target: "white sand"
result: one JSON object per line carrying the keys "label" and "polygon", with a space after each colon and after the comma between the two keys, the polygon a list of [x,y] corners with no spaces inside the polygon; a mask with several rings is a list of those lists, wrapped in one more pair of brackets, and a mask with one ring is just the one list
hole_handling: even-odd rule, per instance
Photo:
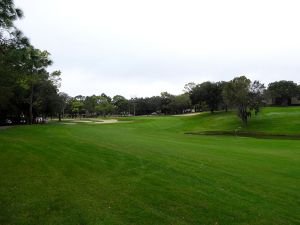
{"label": "white sand", "polygon": [[193,116],[201,114],[201,112],[196,112],[198,113],[188,113],[184,114],[174,115],[175,116]]}
{"label": "white sand", "polygon": [[109,119],[111,120],[107,120],[97,121],[93,123],[99,124],[103,124],[116,123],[120,122],[120,121],[113,119]]}
{"label": "white sand", "polygon": [[105,124],[120,123],[124,123],[133,122],[131,121],[119,121],[115,119],[109,119],[105,120],[96,120],[92,121],[88,120],[70,120],[73,122],[63,123],[60,124],[70,125],[73,125],[81,123],[98,124]]}
{"label": "white sand", "polygon": [[0,130],[3,129],[1,130],[7,129],[13,127],[11,126],[0,126]]}

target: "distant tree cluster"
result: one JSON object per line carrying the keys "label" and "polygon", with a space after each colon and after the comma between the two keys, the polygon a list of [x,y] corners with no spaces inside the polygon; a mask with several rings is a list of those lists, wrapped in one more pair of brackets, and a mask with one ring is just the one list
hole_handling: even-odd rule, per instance
{"label": "distant tree cluster", "polygon": [[300,86],[295,83],[296,82],[290,81],[281,80],[281,81],[274,82],[269,84],[268,89],[268,94],[271,99],[272,99],[272,103],[276,105],[280,105],[284,106],[291,105],[292,98],[300,98]]}
{"label": "distant tree cluster", "polygon": [[60,96],[64,96],[64,103],[59,112],[59,117],[66,114],[71,117],[85,117],[116,115],[126,116],[131,115],[155,115],[160,114],[164,115],[173,114],[178,114],[201,111],[209,111],[213,113],[218,110],[236,109],[237,115],[246,126],[249,118],[253,115],[257,115],[261,107],[267,104],[267,100],[272,102],[269,104],[279,104],[281,105],[290,103],[291,98],[296,98],[300,96],[300,88],[296,83],[289,81],[281,81],[270,83],[267,90],[263,84],[258,81],[252,81],[244,76],[239,76],[230,81],[211,82],[207,81],[199,84],[191,83],[186,84],[184,88],[184,93],[179,95],[173,95],[167,92],[162,92],[160,96],[156,96],[141,98],[135,98],[127,99],[121,95],[117,95],[111,98],[104,93],[100,95],[70,97],[66,94],[60,93]]}
{"label": "distant tree cluster", "polygon": [[227,82],[223,81],[217,82],[204,82],[200,84],[189,83],[185,87],[186,92],[189,93],[192,103],[194,107],[195,111],[203,111],[208,110],[212,113],[217,110],[223,110],[227,111],[229,107],[237,109],[237,113],[238,117],[242,120],[245,125],[247,125],[248,119],[252,114],[252,110],[256,114],[258,113],[259,109],[263,104],[263,98],[265,90],[265,86],[258,81],[253,81],[253,82],[244,76],[234,78],[233,80]]}
{"label": "distant tree cluster", "polygon": [[56,114],[58,107],[61,101],[58,91],[60,71],[56,71],[49,73],[46,68],[52,64],[49,53],[38,49],[31,45],[28,39],[14,25],[15,20],[23,17],[23,11],[15,7],[13,0],[4,0],[0,2],[0,91],[0,124],[3,124],[9,118],[10,123],[27,123],[31,124],[36,116],[41,115],[52,115]]}
{"label": "distant tree cluster", "polygon": [[204,82],[200,84],[189,83],[185,86],[185,90],[189,95],[195,111],[203,111],[208,110],[212,112],[212,113],[217,110],[223,110],[227,111],[229,108],[237,110],[237,115],[242,121],[244,125],[247,125],[248,119],[254,114],[256,115],[259,111],[260,107],[267,104],[272,105],[291,105],[293,98],[298,99],[300,98],[300,86],[292,81],[283,81],[285,80],[274,82],[269,84],[267,90],[264,85],[258,81],[252,81],[244,76],[239,76],[230,81],[210,82]]}
{"label": "distant tree cluster", "polygon": [[66,94],[60,93],[60,95],[64,95],[65,101],[60,110],[62,111],[58,114],[63,116],[66,115],[70,117],[93,117],[100,116],[117,115],[121,116],[136,115],[165,114],[178,114],[183,113],[191,109],[192,105],[188,94],[176,95],[172,95],[166,92],[162,92],[160,96],[147,97],[143,98],[135,98],[127,99],[121,95],[117,95],[111,98],[105,94],[88,96],[80,96],[71,97]]}

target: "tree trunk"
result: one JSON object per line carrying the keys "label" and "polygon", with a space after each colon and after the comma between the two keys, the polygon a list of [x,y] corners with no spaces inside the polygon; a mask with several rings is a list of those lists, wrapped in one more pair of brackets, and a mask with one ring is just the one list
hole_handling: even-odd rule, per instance
{"label": "tree trunk", "polygon": [[31,84],[31,90],[29,100],[29,119],[28,124],[32,124],[33,118],[33,84]]}
{"label": "tree trunk", "polygon": [[248,109],[243,109],[242,118],[244,126],[247,126],[248,119],[247,110]]}
{"label": "tree trunk", "polygon": [[240,106],[239,108],[238,115],[242,121],[243,125],[246,126],[247,126],[247,122],[249,121],[247,121],[248,117],[247,112],[247,108],[243,107],[245,106]]}
{"label": "tree trunk", "polygon": [[244,126],[247,126],[248,120],[247,119],[247,115],[243,117],[243,120]]}

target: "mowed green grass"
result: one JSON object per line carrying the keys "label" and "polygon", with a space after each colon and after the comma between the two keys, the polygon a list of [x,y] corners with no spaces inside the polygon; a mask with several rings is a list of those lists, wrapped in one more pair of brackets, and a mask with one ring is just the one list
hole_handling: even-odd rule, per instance
{"label": "mowed green grass", "polygon": [[[235,111],[227,112],[217,112],[213,114],[206,112],[201,115],[194,117],[189,118],[188,123],[185,123],[185,131],[201,131],[220,130],[231,131],[236,129],[248,131],[261,131],[270,133],[293,134],[300,134],[300,107],[267,107],[262,109],[256,116],[253,113],[251,118],[249,118],[249,122],[247,127],[243,127],[240,121],[237,117]],[[198,125],[194,125],[196,121]]]}
{"label": "mowed green grass", "polygon": [[[44,125],[23,126],[0,130],[0,224],[60,224],[81,224],[215,224],[266,224],[300,224],[300,140],[259,139],[239,137],[185,135],[185,131],[218,130],[228,130],[235,129],[241,125],[233,113],[221,113],[212,114],[206,113],[190,117],[143,117],[129,118],[135,122],[118,124],[97,124],[79,123],[75,125],[66,125],[55,123]],[[300,107],[290,107],[288,108],[266,108],[256,117],[252,118],[247,129],[258,131],[300,133]]]}

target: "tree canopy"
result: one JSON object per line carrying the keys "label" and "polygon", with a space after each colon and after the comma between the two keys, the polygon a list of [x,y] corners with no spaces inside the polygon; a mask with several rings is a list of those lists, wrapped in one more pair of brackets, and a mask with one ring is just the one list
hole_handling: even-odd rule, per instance
{"label": "tree canopy", "polygon": [[223,96],[226,102],[232,107],[237,109],[237,115],[242,121],[244,125],[247,125],[248,119],[251,115],[251,112],[253,109],[256,115],[259,111],[259,108],[262,106],[263,94],[265,88],[263,84],[258,81],[251,82],[251,80],[244,76],[240,76],[235,78],[225,84],[223,91]]}
{"label": "tree canopy", "polygon": [[14,25],[15,20],[22,18],[23,14],[22,10],[16,8],[12,0],[4,0],[0,2],[0,87],[0,124],[3,119],[9,118],[13,119],[16,123],[25,117],[30,125],[33,121],[33,117],[40,115],[51,115],[55,113],[57,109],[58,89],[60,72],[56,71],[51,73],[46,70],[52,63],[49,52],[35,48],[22,33]]}
{"label": "tree canopy", "polygon": [[274,102],[274,104],[285,105],[289,105],[291,104],[291,100],[293,97],[297,97],[300,96],[300,89],[298,85],[294,82],[293,81],[289,81],[281,80],[282,81],[278,81],[270,83],[267,90],[269,95],[273,98]]}
{"label": "tree canopy", "polygon": [[189,85],[190,92],[189,90],[191,100],[193,104],[197,104],[203,109],[208,108],[212,113],[216,110],[218,110],[218,109],[223,102],[222,93],[223,87],[223,83],[221,82],[214,83],[214,82],[207,81],[197,85],[190,87]]}

